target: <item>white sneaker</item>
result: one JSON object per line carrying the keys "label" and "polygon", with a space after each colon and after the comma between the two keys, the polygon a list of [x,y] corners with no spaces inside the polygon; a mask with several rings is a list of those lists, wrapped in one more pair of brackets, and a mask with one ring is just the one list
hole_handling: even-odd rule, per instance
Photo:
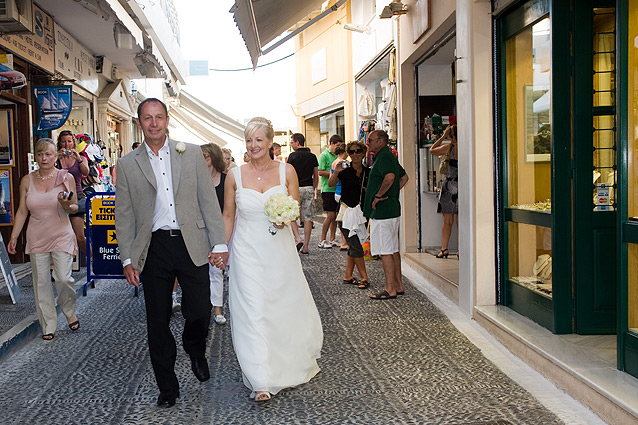
{"label": "white sneaker", "polygon": [[340,247],[340,244],[335,240],[328,242],[330,243],[332,247]]}
{"label": "white sneaker", "polygon": [[223,325],[227,323],[227,322],[226,318],[222,315],[215,315],[215,322],[220,325]]}
{"label": "white sneaker", "polygon": [[318,248],[325,249],[331,249],[332,247],[331,243],[325,240],[323,240],[318,244]]}
{"label": "white sneaker", "polygon": [[181,310],[181,305],[177,299],[177,296],[174,295],[172,298],[172,311],[173,313],[177,312]]}

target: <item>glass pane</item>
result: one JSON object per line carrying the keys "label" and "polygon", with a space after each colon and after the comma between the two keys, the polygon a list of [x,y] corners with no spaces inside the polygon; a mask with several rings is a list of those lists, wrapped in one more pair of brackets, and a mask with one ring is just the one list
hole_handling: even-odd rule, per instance
{"label": "glass pane", "polygon": [[[628,137],[628,173],[627,177],[628,183],[628,216],[638,222],[638,41],[638,15],[638,0],[629,0],[628,51],[627,63],[628,67],[627,78],[629,98],[628,103],[628,125],[627,129]],[[629,244],[628,257],[628,328],[638,333],[638,244]]]}
{"label": "glass pane", "polygon": [[550,86],[551,76],[551,38],[549,18],[545,18],[512,37],[506,41],[506,69],[507,151],[508,207],[551,212],[551,153],[552,139],[550,118],[551,96]]}
{"label": "glass pane", "polygon": [[552,232],[550,228],[518,223],[508,222],[509,262],[509,279],[518,284],[548,297],[552,297]]}
{"label": "glass pane", "polygon": [[593,97],[593,106],[613,106],[615,101],[615,8],[594,8],[593,29],[594,33],[593,38],[593,66],[594,72],[593,88],[594,92]]}
{"label": "glass pane", "polygon": [[593,119],[593,177],[593,203],[595,211],[609,211],[615,209],[615,204],[616,166],[615,133],[615,117],[611,115],[606,116],[594,116]]}

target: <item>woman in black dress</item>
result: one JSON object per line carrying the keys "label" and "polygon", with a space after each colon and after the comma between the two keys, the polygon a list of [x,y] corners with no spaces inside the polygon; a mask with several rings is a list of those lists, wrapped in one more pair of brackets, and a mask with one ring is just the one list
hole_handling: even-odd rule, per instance
{"label": "woman in black dress", "polygon": [[[457,131],[456,125],[451,125],[446,128],[443,134],[430,148],[430,153],[435,156],[448,155],[449,161],[445,179],[442,184],[437,208],[437,212],[443,214],[442,239],[442,246],[437,258],[447,258],[449,254],[448,245],[452,230],[455,215],[458,215],[458,154]],[[442,142],[449,138],[451,143],[443,145]],[[458,233],[458,217],[457,219],[457,235]],[[457,257],[460,256],[457,249]]]}

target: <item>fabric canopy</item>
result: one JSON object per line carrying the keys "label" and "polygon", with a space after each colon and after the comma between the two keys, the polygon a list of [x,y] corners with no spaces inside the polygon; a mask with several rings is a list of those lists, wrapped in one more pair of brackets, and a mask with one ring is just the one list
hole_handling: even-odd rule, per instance
{"label": "fabric canopy", "polygon": [[300,21],[316,9],[321,8],[322,0],[237,0],[231,11],[249,52],[254,67],[256,67],[258,58],[262,53],[262,48]]}
{"label": "fabric canopy", "polygon": [[245,126],[234,120],[192,95],[182,90],[179,94],[169,110],[169,114],[173,120],[203,143],[213,142],[221,146],[232,145],[241,145],[244,140],[244,130]]}

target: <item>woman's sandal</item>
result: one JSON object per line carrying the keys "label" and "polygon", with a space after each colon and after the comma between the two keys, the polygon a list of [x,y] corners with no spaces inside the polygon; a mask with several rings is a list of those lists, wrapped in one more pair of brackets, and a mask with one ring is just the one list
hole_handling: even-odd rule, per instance
{"label": "woman's sandal", "polygon": [[75,320],[74,322],[68,324],[69,328],[73,331],[75,332],[76,331],[80,328],[80,325],[79,320]]}
{"label": "woman's sandal", "polygon": [[361,280],[363,281],[359,282],[358,287],[360,289],[367,289],[369,287],[370,283],[366,280]]}
{"label": "woman's sandal", "polygon": [[46,334],[42,335],[42,339],[45,340],[49,341],[53,339],[54,338],[54,334],[50,333],[48,334]]}
{"label": "woman's sandal", "polygon": [[257,391],[255,395],[255,399],[253,399],[257,402],[267,401],[271,399],[271,394],[267,391]]}
{"label": "woman's sandal", "polygon": [[447,258],[449,254],[449,250],[447,249],[442,249],[439,254],[436,255],[436,258]]}
{"label": "woman's sandal", "polygon": [[345,284],[350,284],[357,285],[360,283],[353,277],[352,276],[349,280],[343,279],[342,283]]}

